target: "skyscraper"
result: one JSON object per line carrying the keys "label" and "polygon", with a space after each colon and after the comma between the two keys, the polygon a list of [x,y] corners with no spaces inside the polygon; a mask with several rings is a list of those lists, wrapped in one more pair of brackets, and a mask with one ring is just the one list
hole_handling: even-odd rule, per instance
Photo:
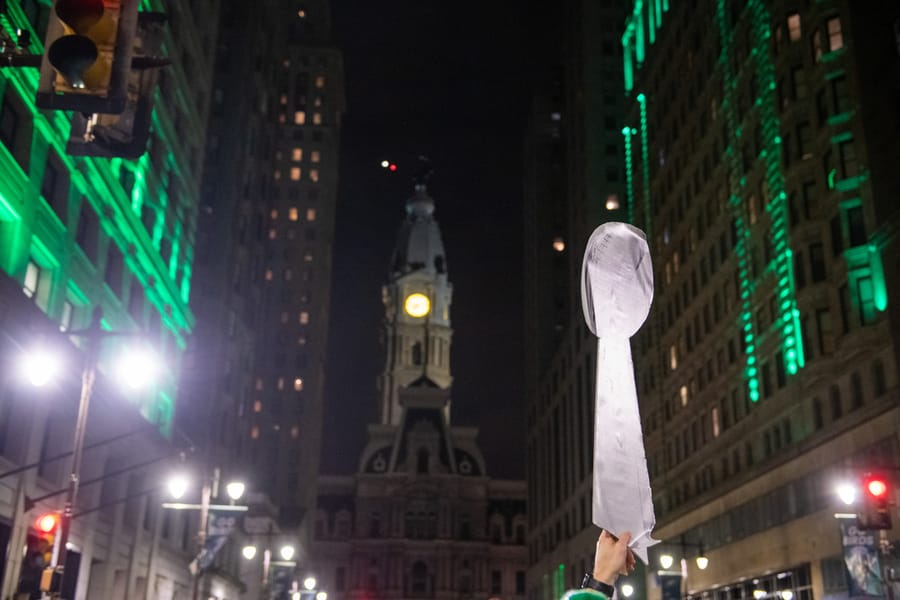
{"label": "skyscraper", "polygon": [[198,332],[192,350],[196,375],[184,395],[195,399],[193,412],[184,416],[210,451],[207,461],[226,466],[247,480],[248,490],[266,497],[277,507],[280,522],[292,528],[302,524],[302,516],[314,504],[322,413],[322,396],[336,196],[339,129],[344,104],[341,56],[331,40],[328,2],[229,4],[225,5],[212,94],[211,120],[199,248],[204,284],[198,296]]}
{"label": "skyscraper", "polygon": [[[625,122],[627,195],[635,223],[647,232],[655,267],[656,295],[651,315],[634,342],[634,356],[660,544],[651,554],[653,562],[663,553],[686,558],[686,580],[673,582],[682,593],[705,598],[811,598],[845,593],[847,587],[837,512],[856,512],[840,503],[834,488],[841,479],[860,485],[865,472],[884,469],[893,474],[898,460],[897,332],[898,208],[895,198],[900,179],[889,157],[898,155],[898,5],[890,2],[703,1],[635,3],[622,38],[628,115]],[[648,598],[668,595],[649,578]],[[692,559],[704,552],[709,567],[702,571]]]}

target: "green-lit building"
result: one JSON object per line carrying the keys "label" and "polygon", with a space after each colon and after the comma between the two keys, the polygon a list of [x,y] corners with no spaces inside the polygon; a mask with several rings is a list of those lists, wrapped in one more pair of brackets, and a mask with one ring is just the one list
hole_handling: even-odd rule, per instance
{"label": "green-lit building", "polygon": [[[141,3],[141,9],[167,12],[162,53],[174,60],[160,75],[148,151],[138,160],[75,157],[65,154],[70,114],[36,109],[37,68],[4,68],[0,73],[0,344],[4,369],[0,370],[0,471],[43,460],[39,467],[0,477],[0,547],[5,548],[2,597],[12,597],[30,566],[22,567],[22,548],[28,543],[33,515],[62,507],[61,495],[44,498],[29,513],[23,499],[42,497],[66,485],[69,459],[47,462],[49,457],[71,449],[80,380],[82,340],[68,333],[87,326],[95,308],[102,308],[103,327],[112,331],[143,332],[165,364],[151,390],[127,395],[111,380],[114,359],[121,354],[128,338],[106,338],[100,360],[101,374],[89,415],[81,487],[71,537],[70,565],[79,578],[66,581],[77,597],[131,598],[172,597],[191,584],[186,564],[194,550],[195,516],[161,510],[158,480],[168,465],[165,460],[182,442],[174,426],[179,373],[188,368],[181,361],[195,322],[191,301],[196,230],[219,6],[213,0]],[[47,0],[10,0],[0,18],[4,40],[15,40],[17,29],[30,32],[30,46],[22,49],[39,55],[51,8]],[[68,357],[57,379],[39,390],[25,385],[19,376],[18,360],[40,343]],[[218,598],[237,597],[235,584],[217,580]],[[105,446],[94,443],[133,431],[131,435]],[[158,457],[152,465],[139,466]]]}
{"label": "green-lit building", "polygon": [[[900,154],[900,52],[897,37],[900,7],[896,2],[798,1],[657,0],[634,3],[622,39],[627,115],[624,125],[630,215],[647,232],[655,269],[655,297],[651,317],[633,341],[634,358],[660,545],[652,550],[647,598],[669,597],[664,582],[694,598],[841,598],[849,594],[837,513],[861,511],[860,504],[844,506],[835,490],[841,480],[861,486],[864,473],[884,469],[895,488],[900,452],[898,394],[900,255],[897,158]],[[676,566],[660,576],[660,555],[673,555]],[[877,567],[871,562],[867,593],[876,593]],[[709,560],[704,570],[693,559],[702,552]],[[882,565],[895,566],[895,559],[881,556]],[[896,528],[884,539],[897,540]]]}

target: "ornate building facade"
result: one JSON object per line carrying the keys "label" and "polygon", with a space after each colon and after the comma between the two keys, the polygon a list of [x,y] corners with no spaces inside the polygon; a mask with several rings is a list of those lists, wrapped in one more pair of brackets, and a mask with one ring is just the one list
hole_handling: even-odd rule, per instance
{"label": "ornate building facade", "polygon": [[426,176],[420,176],[406,207],[407,216],[401,227],[387,285],[383,288],[386,364],[380,379],[382,390],[379,422],[369,426],[369,439],[354,475],[321,477],[309,571],[314,573],[332,600],[383,598],[519,598],[525,594],[525,487],[523,481],[491,480],[476,441],[477,429],[450,425],[451,386],[450,355],[452,332],[450,313],[452,294],[440,230],[433,217],[434,203],[427,190]]}

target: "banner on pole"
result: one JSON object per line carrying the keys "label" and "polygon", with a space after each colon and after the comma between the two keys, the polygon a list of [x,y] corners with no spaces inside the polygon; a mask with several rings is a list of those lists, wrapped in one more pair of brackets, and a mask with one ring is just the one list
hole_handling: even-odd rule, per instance
{"label": "banner on pole", "polygon": [[212,564],[218,551],[222,548],[237,524],[238,518],[229,512],[220,512],[210,511],[209,516],[204,546],[198,555],[191,563],[189,567],[191,573],[195,575],[200,572],[207,570]]}
{"label": "banner on pole", "polygon": [[880,562],[878,543],[875,533],[870,531],[860,530],[854,520],[842,519],[840,525],[842,539],[843,559],[848,586],[848,597],[854,598],[884,597],[884,590]]}

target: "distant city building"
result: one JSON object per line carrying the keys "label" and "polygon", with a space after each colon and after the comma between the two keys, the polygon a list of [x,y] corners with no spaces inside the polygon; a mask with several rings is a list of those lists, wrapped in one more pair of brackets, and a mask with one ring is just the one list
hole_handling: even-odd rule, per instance
{"label": "distant city building", "polygon": [[[633,349],[660,544],[651,550],[652,574],[662,553],[686,559],[686,580],[674,582],[674,589],[695,598],[847,598],[847,581],[836,512],[857,512],[839,501],[835,487],[841,479],[860,485],[866,471],[884,469],[894,490],[898,463],[898,333],[900,329],[900,246],[898,240],[900,175],[895,164],[900,148],[898,23],[900,7],[896,2],[853,3],[827,0],[811,3],[753,0],[745,2],[636,2],[622,37],[627,115],[625,122],[627,199],[636,224],[647,232],[655,269],[655,300],[650,319],[636,336]],[[647,598],[669,597],[659,584],[673,581],[649,576]],[[693,559],[703,551],[709,566],[702,571]],[[896,528],[886,539],[897,541]]]}
{"label": "distant city building", "polygon": [[[329,2],[258,3],[227,2],[223,6],[215,75],[211,93],[210,126],[198,240],[197,333],[191,344],[192,376],[183,388],[186,406],[182,422],[199,446],[206,449],[205,460],[243,478],[253,496],[252,517],[272,524],[253,541],[260,547],[255,562],[261,565],[263,550],[269,543],[291,542],[299,560],[307,547],[305,518],[313,513],[321,438],[324,367],[336,198],[339,130],[344,104],[342,57],[332,43]],[[247,584],[259,593],[257,581]]]}
{"label": "distant city building", "polygon": [[550,66],[546,73],[539,73],[526,137],[524,207],[525,384],[527,429],[528,535],[528,596],[533,600],[557,599],[565,590],[578,586],[591,565],[599,530],[591,524],[594,394],[596,342],[584,322],[580,293],[583,251],[591,231],[605,221],[627,221],[625,151],[622,135],[623,93],[620,29],[626,14],[624,1],[599,2],[575,0],[562,3],[557,12],[542,16],[541,40]]}
{"label": "distant city building", "polygon": [[415,190],[406,207],[407,216],[400,229],[387,283],[383,289],[386,365],[380,380],[382,389],[378,423],[369,426],[369,439],[360,460],[357,474],[321,477],[309,569],[332,600],[380,598],[522,598],[525,591],[525,489],[523,481],[491,480],[476,441],[477,429],[450,425],[451,383],[450,367],[452,291],[439,226],[433,217],[434,203],[427,191],[427,170],[416,178]]}
{"label": "distant city building", "polygon": [[[86,340],[69,335],[89,325],[96,307],[102,309],[102,327],[117,332],[143,333],[166,365],[149,392],[126,392],[112,377],[116,359],[133,339],[113,336],[103,341],[98,378],[88,415],[86,449],[81,467],[81,484],[72,525],[64,591],[65,598],[117,598],[184,597],[192,586],[187,564],[196,551],[197,513],[162,510],[159,484],[185,440],[174,424],[179,373],[189,368],[182,359],[196,320],[192,308],[195,238],[218,11],[217,2],[143,2],[142,6],[168,14],[163,43],[174,64],[161,70],[148,151],[137,161],[75,157],[65,154],[70,113],[35,108],[38,71],[30,68],[4,68],[0,73],[0,343],[3,365],[0,374],[0,543],[2,549],[2,598],[34,594],[43,559],[34,552],[36,516],[61,509],[68,477]],[[40,53],[51,10],[50,2],[11,0],[3,6],[3,44],[9,51],[19,30],[29,52]],[[38,389],[23,381],[19,360],[40,345],[64,358],[57,379]],[[234,581],[213,575],[209,582],[218,598],[237,598],[239,590]]]}

